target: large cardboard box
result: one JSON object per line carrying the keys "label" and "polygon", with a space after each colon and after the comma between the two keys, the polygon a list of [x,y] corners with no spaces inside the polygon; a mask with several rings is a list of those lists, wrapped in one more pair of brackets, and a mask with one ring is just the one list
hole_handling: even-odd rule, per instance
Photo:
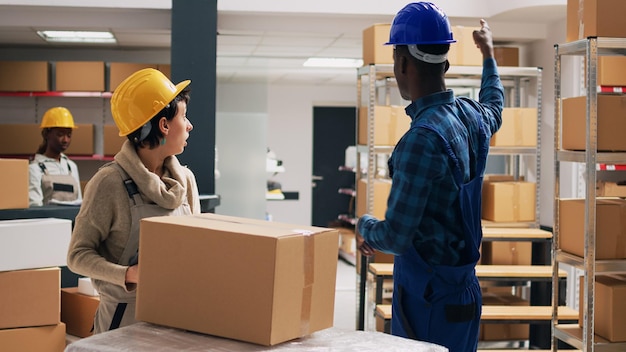
{"label": "large cardboard box", "polygon": [[515,67],[519,66],[519,47],[503,47],[497,46],[499,47],[494,47],[494,57],[499,67],[511,66],[515,66]]}
{"label": "large cardboard box", "polygon": [[59,323],[54,325],[11,329],[0,329],[0,349],[3,351],[18,352],[63,352],[66,347],[66,335],[65,324]]}
{"label": "large cardboard box", "polygon": [[155,217],[143,219],[140,226],[140,264],[136,316],[138,320],[264,345],[273,345],[309,334],[333,326],[334,303],[339,239],[337,229],[313,227],[218,215],[208,213],[200,215]]}
{"label": "large cardboard box", "polygon": [[0,91],[19,91],[32,92],[47,91],[50,89],[49,78],[49,63],[44,61],[0,61]]}
{"label": "large cardboard box", "polygon": [[41,134],[41,129],[38,124],[3,124],[2,126],[4,134],[3,138],[0,138],[0,154],[9,155],[35,155],[39,145],[43,142],[43,138]]}
{"label": "large cardboard box", "polygon": [[[626,342],[626,311],[626,302],[623,297],[626,297],[626,279],[623,277],[596,276],[595,287],[594,312],[594,330],[595,334],[612,342]],[[580,288],[579,301],[579,326],[582,326],[584,320],[583,313],[584,301],[586,298],[584,294],[584,276],[580,276],[579,281]]]}
{"label": "large cardboard box", "polygon": [[68,155],[86,155],[90,156],[94,154],[95,149],[94,144],[94,124],[76,124],[77,128],[72,131],[72,137],[70,145],[65,152]]}
{"label": "large cardboard box", "polygon": [[39,268],[57,266],[67,266],[66,259],[72,228],[72,221],[67,219],[45,218],[35,219],[7,220],[0,221],[0,272],[4,271]]}
{"label": "large cardboard box", "polygon": [[[480,340],[485,341],[499,341],[522,340],[528,340],[529,336],[529,324],[480,324]],[[483,305],[500,305],[523,306],[529,306],[529,301],[523,299],[517,296],[506,294],[484,293],[483,296]]]}
{"label": "large cardboard box", "polygon": [[596,197],[626,197],[626,184],[620,182],[620,183],[604,181],[597,181],[596,186]]}
{"label": "large cardboard box", "polygon": [[109,65],[109,81],[107,87],[109,91],[114,91],[121,82],[136,71],[146,68],[150,68],[157,69],[157,64],[139,63],[133,63],[111,62]]}
{"label": "large cardboard box", "polygon": [[0,169],[2,169],[2,173],[0,173],[0,190],[2,194],[0,198],[0,209],[21,209],[28,208],[29,204],[29,197],[28,193],[29,181],[29,172],[28,168],[29,162],[27,159],[0,159]]}
{"label": "large cardboard box", "polygon": [[535,221],[536,197],[536,184],[533,182],[520,182],[484,182],[482,193],[482,219],[498,222],[516,222]]}
{"label": "large cardboard box", "polygon": [[375,24],[363,30],[362,43],[362,47],[363,65],[378,64],[393,64],[393,45],[383,45],[389,41],[391,24]]}
{"label": "large cardboard box", "polygon": [[114,125],[104,125],[103,130],[103,137],[104,141],[103,146],[104,150],[103,151],[104,155],[111,156],[117,154],[120,150],[123,144],[127,139],[126,137],[119,136],[119,129]]}
{"label": "large cardboard box", "polygon": [[93,327],[95,314],[99,304],[99,297],[95,296],[90,296],[79,293],[77,287],[61,288],[61,321],[66,324],[66,330],[68,334],[79,337],[87,337],[93,335]]}
{"label": "large cardboard box", "polygon": [[[373,207],[370,209],[369,214],[381,220],[385,218],[385,214],[387,207],[387,200],[389,196],[391,188],[391,180],[387,179],[374,179],[374,182],[370,189],[373,193]],[[367,193],[367,179],[360,179],[357,183],[357,196],[356,213],[357,217],[360,217],[368,212],[367,207],[368,194]]]}
{"label": "large cardboard box", "polygon": [[538,124],[537,108],[504,108],[502,112],[502,124],[500,129],[491,137],[490,146],[507,147],[536,147],[537,143],[537,122]]}
{"label": "large cardboard box", "polygon": [[448,55],[448,60],[450,65],[469,66],[482,66],[483,62],[482,52],[476,47],[473,37],[473,31],[481,29],[478,27],[452,26],[453,37],[457,42],[450,44],[450,49]]}
{"label": "large cardboard box", "polygon": [[626,57],[620,56],[599,56],[598,59],[596,82],[597,86],[626,86]]}
{"label": "large cardboard box", "polygon": [[626,3],[622,0],[567,0],[567,7],[566,41],[569,42],[590,37],[626,37],[626,28],[623,24],[623,14],[626,13]]}
{"label": "large cardboard box", "polygon": [[[596,239],[595,243],[597,260],[618,259],[626,259],[626,200],[617,198],[596,198]],[[560,209],[559,220],[560,234],[559,247],[564,251],[582,257],[584,256],[585,232],[585,199],[562,199],[559,204]]]}
{"label": "large cardboard box", "polygon": [[[373,112],[374,116],[374,145],[382,145],[391,146],[396,144],[400,139],[409,129],[411,122],[411,118],[406,114],[405,107],[401,106],[384,106],[376,105]],[[363,107],[359,109],[358,131],[358,144],[363,145],[368,145],[368,107]]]}
{"label": "large cardboard box", "polygon": [[532,243],[529,241],[483,241],[481,247],[481,264],[490,265],[532,265]]}
{"label": "large cardboard box", "polygon": [[56,267],[42,269],[22,270],[0,272],[0,329],[26,327],[50,325],[59,324],[60,306],[60,268]]}
{"label": "large cardboard box", "polygon": [[55,87],[55,91],[90,91],[101,92],[105,90],[105,66],[103,61],[61,61],[56,63],[55,74],[56,72]]}
{"label": "large cardboard box", "polygon": [[[597,147],[598,151],[626,151],[626,140],[623,136],[622,131],[626,130],[626,95],[604,94],[597,94]],[[580,96],[571,98],[563,99],[562,104],[562,148],[568,150],[586,150],[586,96]]]}

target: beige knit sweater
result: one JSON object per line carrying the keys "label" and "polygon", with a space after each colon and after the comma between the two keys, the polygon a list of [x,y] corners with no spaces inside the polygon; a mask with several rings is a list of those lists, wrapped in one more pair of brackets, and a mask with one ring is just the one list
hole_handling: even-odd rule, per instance
{"label": "beige knit sweater", "polygon": [[[124,185],[121,174],[113,167],[103,167],[91,178],[86,187],[81,208],[76,218],[69,247],[67,261],[69,269],[75,273],[115,284],[126,288],[125,281],[127,266],[117,264],[122,254],[129,235],[131,224],[129,197]],[[166,209],[174,209],[181,205],[186,196],[192,213],[200,213],[199,195],[195,178],[191,170],[181,165],[175,156],[168,157],[164,162],[165,173],[162,178],[148,170],[140,160],[132,144],[127,140],[114,159],[135,182],[144,201],[157,204]]]}

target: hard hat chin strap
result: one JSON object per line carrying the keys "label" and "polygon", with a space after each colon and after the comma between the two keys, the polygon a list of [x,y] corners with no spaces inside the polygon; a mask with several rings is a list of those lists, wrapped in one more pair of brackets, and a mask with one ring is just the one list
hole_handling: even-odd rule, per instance
{"label": "hard hat chin strap", "polygon": [[408,49],[410,54],[418,60],[433,64],[437,64],[444,63],[447,59],[447,53],[438,55],[426,53],[418,49],[416,45],[408,45]]}

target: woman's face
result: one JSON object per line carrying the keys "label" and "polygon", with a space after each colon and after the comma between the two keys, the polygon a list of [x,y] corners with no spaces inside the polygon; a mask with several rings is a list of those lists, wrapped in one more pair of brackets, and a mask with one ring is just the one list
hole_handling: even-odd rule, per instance
{"label": "woman's face", "polygon": [[168,121],[168,126],[169,132],[166,137],[166,141],[165,145],[167,148],[171,148],[173,155],[181,154],[187,144],[187,140],[189,137],[189,133],[193,128],[193,126],[186,116],[187,108],[187,104],[183,101],[179,101],[177,104],[177,113],[172,120]]}

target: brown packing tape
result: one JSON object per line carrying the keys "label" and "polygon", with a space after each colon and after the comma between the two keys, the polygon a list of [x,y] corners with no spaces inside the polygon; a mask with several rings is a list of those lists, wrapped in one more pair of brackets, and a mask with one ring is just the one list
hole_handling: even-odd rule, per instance
{"label": "brown packing tape", "polygon": [[314,273],[315,245],[313,236],[309,235],[304,235],[304,256],[303,260],[304,270],[304,285],[302,295],[301,318],[301,328],[300,326],[301,336],[305,336],[310,334],[310,322],[312,303],[312,292],[314,281]]}

